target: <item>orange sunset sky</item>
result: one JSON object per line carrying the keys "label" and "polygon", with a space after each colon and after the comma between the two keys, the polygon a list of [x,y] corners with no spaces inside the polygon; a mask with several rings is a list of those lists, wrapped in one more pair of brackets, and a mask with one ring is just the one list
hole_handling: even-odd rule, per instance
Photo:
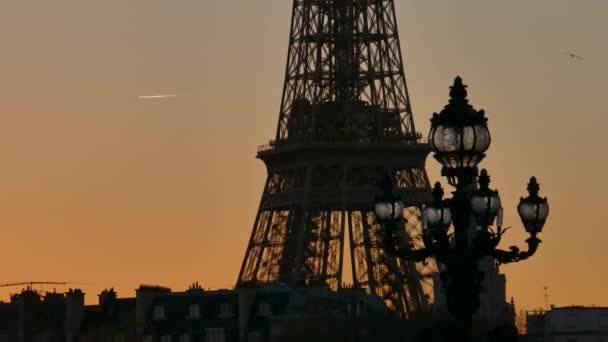
{"label": "orange sunset sky", "polygon": [[[275,133],[283,78],[292,0],[97,0],[1,0],[0,11],[0,282],[44,280],[81,282],[91,304],[103,288],[114,287],[121,296],[132,296],[139,283],[157,283],[180,291],[196,280],[208,288],[233,287],[251,230],[266,175],[263,163],[255,158],[256,146],[266,143]],[[538,254],[528,261],[501,267],[508,277],[508,297],[514,296],[519,309],[544,307],[543,286],[549,286],[550,304],[608,305],[607,231],[607,142],[608,47],[606,43],[608,0],[516,0],[508,1],[466,0],[397,0],[396,4],[407,78],[416,125],[426,136],[430,115],[447,104],[449,84],[460,74],[468,85],[472,105],[486,110],[494,141],[482,166],[488,168],[505,206],[505,226],[513,226],[502,246],[515,242],[523,247],[524,233],[515,210],[530,175],[539,177],[541,193],[549,197],[551,212]],[[440,179],[438,164],[429,156],[427,169],[432,182]],[[184,94],[176,98],[139,100],[138,95]],[[572,52],[584,57],[583,63],[572,60],[562,53]],[[0,288],[1,300],[20,288]]]}

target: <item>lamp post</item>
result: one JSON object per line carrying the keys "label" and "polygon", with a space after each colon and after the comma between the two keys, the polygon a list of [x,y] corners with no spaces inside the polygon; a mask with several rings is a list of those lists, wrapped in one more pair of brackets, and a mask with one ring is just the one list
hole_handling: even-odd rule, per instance
{"label": "lamp post", "polygon": [[478,268],[478,262],[486,256],[493,257],[499,264],[521,261],[533,255],[541,241],[537,236],[542,230],[549,212],[548,199],[539,197],[539,185],[535,177],[531,177],[528,187],[529,196],[521,199],[517,209],[526,231],[531,235],[526,241],[528,248],[525,252],[514,246],[504,250],[496,248],[506,230],[502,226],[503,211],[498,191],[490,188],[490,178],[485,168],[479,172],[477,166],[483,159],[491,141],[484,110],[477,111],[468,103],[466,86],[458,76],[450,90],[450,101],[440,113],[433,114],[429,136],[429,144],[434,153],[434,158],[442,164],[442,174],[455,189],[452,198],[446,199],[440,184],[436,183],[432,192],[432,201],[421,207],[422,235],[424,248],[415,250],[399,248],[400,223],[403,218],[403,204],[394,194],[391,178],[387,175],[383,182],[383,196],[376,200],[375,211],[377,220],[382,226],[382,240],[386,252],[403,259],[420,262],[432,257],[444,266],[440,274],[446,296],[447,309],[456,319],[461,329],[459,340],[472,341],[472,317],[479,307],[479,296],[483,289],[481,283],[484,275]]}

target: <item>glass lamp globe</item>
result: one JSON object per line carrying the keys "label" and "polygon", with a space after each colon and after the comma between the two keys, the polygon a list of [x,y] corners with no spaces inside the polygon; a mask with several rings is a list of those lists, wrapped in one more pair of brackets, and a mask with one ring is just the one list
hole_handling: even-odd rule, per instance
{"label": "glass lamp globe", "polygon": [[447,207],[430,204],[424,208],[424,212],[425,222],[428,228],[432,230],[446,230],[451,225],[452,221],[452,215],[450,209]]}
{"label": "glass lamp globe", "polygon": [[549,207],[547,199],[539,197],[538,194],[540,187],[535,177],[532,177],[528,186],[529,196],[525,198],[521,198],[517,210],[527,232],[532,234],[541,233],[549,213]]}
{"label": "glass lamp globe", "polygon": [[392,202],[377,202],[374,209],[376,216],[382,221],[392,221],[401,219],[403,216],[404,204],[400,201],[396,201]]}
{"label": "glass lamp globe", "polygon": [[437,238],[442,234],[444,234],[452,223],[452,214],[443,197],[444,193],[440,183],[436,182],[432,191],[433,199],[429,204],[423,207],[422,212],[422,223],[424,231],[430,231]]}
{"label": "glass lamp globe", "polygon": [[389,175],[386,175],[382,183],[383,195],[376,200],[374,207],[374,211],[378,220],[382,222],[395,221],[403,218],[404,204],[393,193],[393,187],[391,179]]}
{"label": "glass lamp globe", "polygon": [[498,191],[489,189],[490,178],[485,169],[483,169],[480,174],[478,181],[480,188],[473,193],[470,201],[471,209],[480,227],[487,227],[493,224],[495,219],[501,208],[501,202]]}
{"label": "glass lamp globe", "polygon": [[444,167],[452,169],[461,168],[474,168],[483,159],[485,151],[489,148],[490,142],[490,134],[486,124],[478,124],[476,125],[468,125],[460,127],[456,126],[440,125],[431,128],[429,135],[429,141],[431,148],[435,153],[439,161]]}

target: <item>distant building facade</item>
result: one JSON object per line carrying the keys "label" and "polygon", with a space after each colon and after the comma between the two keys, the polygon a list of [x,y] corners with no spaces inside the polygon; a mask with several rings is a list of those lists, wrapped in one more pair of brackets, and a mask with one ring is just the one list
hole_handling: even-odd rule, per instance
{"label": "distant building facade", "polygon": [[523,341],[546,342],[608,342],[608,307],[585,307],[581,306],[559,307],[552,306],[549,311],[528,312],[526,315],[526,325],[527,333]]}
{"label": "distant building facade", "polygon": [[[12,297],[10,303],[0,303],[0,342],[52,342],[93,341],[126,342],[130,341],[163,342],[251,342],[286,341],[294,329],[288,329],[291,323],[314,317],[329,320],[350,322],[353,317],[363,317],[369,314],[387,318],[392,316],[380,299],[368,295],[361,289],[346,289],[337,292],[329,290],[328,286],[312,286],[297,288],[282,286],[244,287],[233,290],[205,290],[196,283],[185,292],[175,292],[160,286],[141,286],[137,289],[135,298],[118,298],[114,290],[104,290],[99,296],[98,305],[84,305],[84,293],[79,290],[71,290],[66,293],[50,293],[43,296],[29,288]],[[368,334],[372,329],[359,329],[354,334]]]}

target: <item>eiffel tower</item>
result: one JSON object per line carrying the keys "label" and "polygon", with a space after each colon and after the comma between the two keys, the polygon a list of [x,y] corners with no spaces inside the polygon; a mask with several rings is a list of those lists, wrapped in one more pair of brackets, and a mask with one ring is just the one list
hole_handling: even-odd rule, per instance
{"label": "eiffel tower", "polygon": [[427,309],[432,291],[432,275],[435,265],[401,261],[384,253],[373,213],[374,200],[379,190],[378,185],[386,174],[391,175],[397,192],[406,205],[402,236],[403,246],[415,247],[420,243],[418,237],[421,231],[420,206],[430,198],[429,181],[424,167],[429,148],[415,129],[404,72],[393,0],[294,0],[285,80],[275,141],[258,149],[257,157],[266,164],[268,175],[250,239],[236,285],[282,283],[293,286],[307,284],[326,284],[335,290],[342,288],[343,277],[345,240],[350,248],[350,263],[352,267],[353,285],[381,298],[388,306],[405,317]]}

